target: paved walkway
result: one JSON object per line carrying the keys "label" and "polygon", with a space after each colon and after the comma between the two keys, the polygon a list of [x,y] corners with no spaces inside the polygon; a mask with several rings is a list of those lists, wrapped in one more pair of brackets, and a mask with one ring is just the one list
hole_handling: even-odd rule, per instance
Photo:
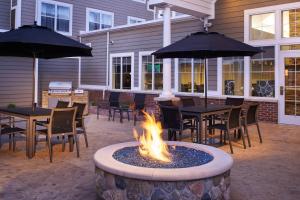
{"label": "paved walkway", "polygon": [[[54,152],[54,162],[50,165],[48,157],[48,152],[44,142],[39,143],[36,157],[31,160],[26,159],[25,154],[25,142],[21,141],[17,143],[17,152],[13,153],[8,151],[8,145],[5,143],[0,151],[0,200],[48,200],[52,199],[63,200],[91,200],[96,199],[94,180],[94,174],[93,155],[96,150],[100,148],[111,144],[133,140],[132,134],[133,122],[121,124],[116,120],[116,122],[108,122],[106,117],[102,117],[97,121],[95,116],[89,116],[87,120],[88,133],[90,147],[85,149],[83,137],[81,139],[80,149],[81,157],[77,159],[75,153],[61,152],[61,145],[56,145]],[[255,128],[249,128],[252,135],[253,148],[243,150],[240,144],[234,144],[234,166],[232,170],[232,200],[293,200],[300,199],[300,128],[295,126],[268,124],[261,123],[261,127],[264,141],[263,145],[258,143],[256,132]],[[229,153],[229,146],[224,146],[222,149]]]}

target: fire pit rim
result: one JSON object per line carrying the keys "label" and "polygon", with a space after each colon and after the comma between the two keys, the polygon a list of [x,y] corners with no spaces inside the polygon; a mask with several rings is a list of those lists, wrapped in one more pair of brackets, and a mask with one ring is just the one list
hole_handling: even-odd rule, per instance
{"label": "fire pit rim", "polygon": [[140,167],[123,163],[113,158],[113,155],[116,151],[126,147],[138,146],[140,144],[137,142],[129,142],[116,144],[105,147],[97,151],[94,155],[94,160],[96,167],[113,174],[129,178],[146,180],[155,181],[178,181],[193,180],[202,179],[219,175],[227,171],[231,168],[233,164],[233,160],[231,156],[222,150],[210,146],[186,142],[168,141],[167,144],[170,145],[183,146],[185,147],[203,151],[213,156],[215,158],[208,163],[199,166],[184,168],[152,168]]}

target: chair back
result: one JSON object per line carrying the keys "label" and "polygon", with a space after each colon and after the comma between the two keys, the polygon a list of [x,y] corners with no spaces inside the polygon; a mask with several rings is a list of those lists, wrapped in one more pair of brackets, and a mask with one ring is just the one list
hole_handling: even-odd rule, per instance
{"label": "chair back", "polygon": [[163,129],[180,129],[180,118],[181,120],[179,109],[177,106],[160,106],[161,113],[162,117],[162,125]]}
{"label": "chair back", "polygon": [[69,102],[63,101],[58,101],[56,105],[56,108],[68,108],[69,104]]}
{"label": "chair back", "polygon": [[244,98],[235,98],[227,97],[225,103],[225,105],[238,106],[244,105],[243,104],[244,102]]}
{"label": "chair back", "polygon": [[195,103],[193,98],[191,97],[185,97],[180,99],[181,101],[182,106],[185,107],[195,106]]}
{"label": "chair back", "polygon": [[161,106],[174,106],[172,100],[169,100],[165,101],[158,101],[158,105]]}
{"label": "chair back", "polygon": [[86,103],[79,103],[75,102],[72,107],[75,108],[77,108],[76,115],[77,127],[82,127],[83,123],[82,124],[83,120],[84,111],[86,107]]}
{"label": "chair back", "polygon": [[253,104],[249,105],[249,106],[246,113],[246,123],[249,124],[253,124],[258,122],[258,118],[257,117],[259,104],[257,103]]}
{"label": "chair back", "polygon": [[135,109],[139,110],[143,110],[145,108],[145,104],[146,94],[138,93],[136,95],[135,93],[134,99],[134,103]]}
{"label": "chair back", "polygon": [[242,108],[239,106],[234,106],[236,107],[232,107],[231,111],[230,111],[228,123],[229,129],[233,129],[241,127],[241,114]]}
{"label": "chair back", "polygon": [[52,111],[51,115],[50,120],[49,130],[51,134],[59,134],[68,133],[72,132],[75,133],[75,122],[76,112],[77,108],[54,108]]}
{"label": "chair back", "polygon": [[119,107],[120,105],[119,101],[120,93],[118,92],[111,92],[109,98],[109,106],[112,107]]}

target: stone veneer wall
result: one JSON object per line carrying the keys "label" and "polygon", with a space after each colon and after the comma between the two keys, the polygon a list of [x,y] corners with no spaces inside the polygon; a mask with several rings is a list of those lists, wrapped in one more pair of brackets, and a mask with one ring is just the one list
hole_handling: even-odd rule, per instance
{"label": "stone veneer wall", "polygon": [[100,199],[111,200],[178,200],[182,199],[191,200],[230,200],[230,170],[220,175],[213,177],[199,180],[183,181],[174,182],[156,181],[149,181],[143,180],[133,179],[111,174],[104,171],[96,167],[95,171],[96,175],[96,190],[97,194]]}
{"label": "stone veneer wall", "polygon": [[[246,105],[250,103],[256,102],[260,104],[258,117],[260,121],[262,121],[274,123],[278,123],[278,104],[277,102],[273,102],[251,101],[245,101]],[[101,114],[107,114],[107,111],[105,110],[108,106],[109,91],[105,91],[105,97],[103,100],[103,92],[101,91],[89,91],[89,96],[90,104],[93,105],[100,105],[102,109],[101,110]],[[157,113],[158,111],[157,106],[153,98],[159,96],[155,94],[147,94],[146,101],[146,105],[147,111]],[[134,93],[130,92],[122,92],[121,95],[120,101],[127,102],[132,102],[134,97]],[[209,103],[220,104],[224,104],[225,100],[226,99],[218,99],[216,98],[212,99],[212,98],[208,100]],[[199,104],[204,104],[204,99],[202,98],[194,97],[196,103]],[[92,113],[96,113],[96,109],[92,107],[93,108],[89,111]]]}

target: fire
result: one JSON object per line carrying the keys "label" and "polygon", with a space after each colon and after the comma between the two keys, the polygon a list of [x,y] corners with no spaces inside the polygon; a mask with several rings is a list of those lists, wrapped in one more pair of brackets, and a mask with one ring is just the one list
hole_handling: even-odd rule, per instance
{"label": "fire", "polygon": [[145,116],[146,120],[142,123],[142,127],[145,131],[140,137],[136,130],[134,130],[134,136],[140,143],[139,149],[139,153],[144,157],[164,162],[170,162],[172,161],[171,156],[168,149],[168,145],[163,141],[162,136],[163,130],[162,130],[160,122],[156,122],[154,115],[149,115],[148,113],[144,112],[143,112]]}

